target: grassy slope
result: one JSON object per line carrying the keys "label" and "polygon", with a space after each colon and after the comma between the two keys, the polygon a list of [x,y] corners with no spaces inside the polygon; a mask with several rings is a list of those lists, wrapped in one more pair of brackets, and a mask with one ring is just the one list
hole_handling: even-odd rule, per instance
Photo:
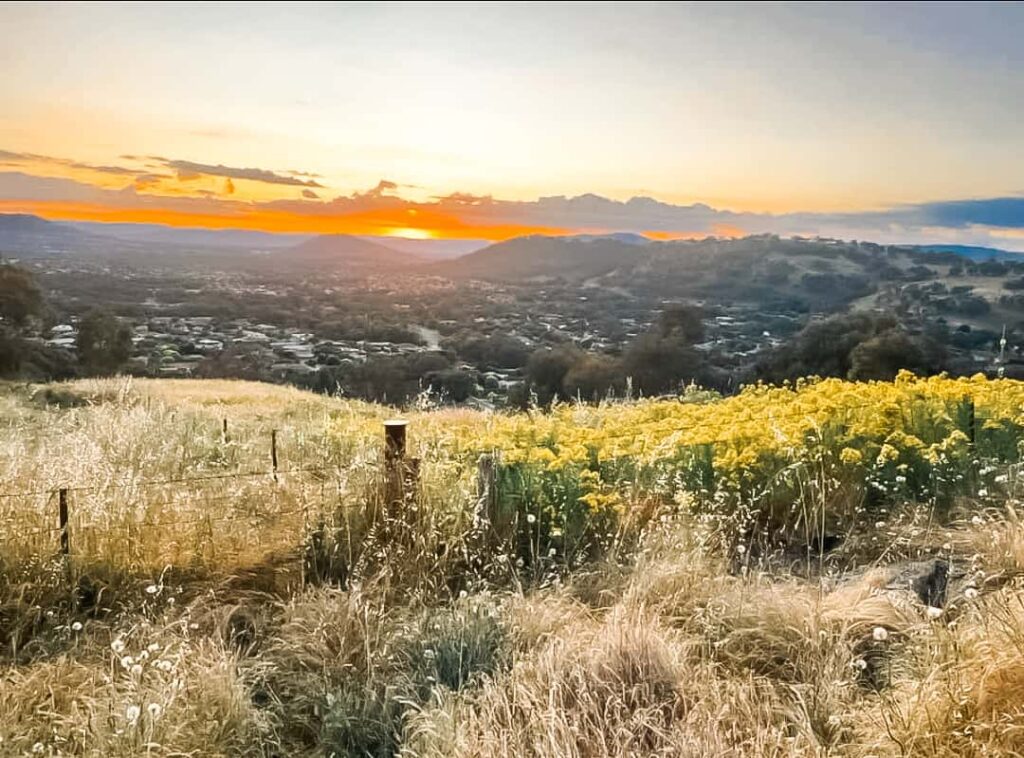
{"label": "grassy slope", "polygon": [[[875,559],[843,579],[810,580],[762,573],[753,562],[738,566],[713,545],[711,526],[671,513],[647,530],[630,561],[532,575],[478,570],[449,540],[464,530],[476,496],[471,472],[435,465],[424,471],[423,511],[389,536],[361,531],[366,563],[349,592],[301,581],[307,568],[293,548],[312,523],[373,505],[384,408],[243,382],[108,381],[47,388],[50,400],[78,406],[59,410],[12,386],[0,401],[0,424],[20,428],[0,441],[0,477],[4,491],[47,489],[61,482],[94,484],[98,490],[72,493],[73,572],[90,603],[72,606],[61,565],[26,559],[54,544],[53,535],[25,536],[53,523],[53,500],[44,494],[3,503],[0,627],[4,676],[0,681],[0,755],[391,755],[427,756],[782,755],[992,755],[1024,751],[1024,596],[1011,579],[1024,565],[1024,529],[1009,509],[939,525],[913,508],[888,515],[858,553]],[[951,554],[982,591],[956,595],[937,619],[889,585],[889,559]],[[413,452],[428,457],[442,429],[487,429],[489,419],[470,411],[411,412]],[[293,474],[140,487],[131,482],[267,468],[270,428],[280,429],[281,468],[327,466],[332,475]],[[229,441],[221,440],[221,419],[229,418]],[[180,525],[145,528],[172,518]]]}

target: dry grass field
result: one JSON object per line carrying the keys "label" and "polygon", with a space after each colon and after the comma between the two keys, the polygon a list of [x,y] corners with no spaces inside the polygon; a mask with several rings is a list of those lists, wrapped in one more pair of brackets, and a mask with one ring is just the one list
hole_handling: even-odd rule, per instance
{"label": "dry grass field", "polygon": [[[752,390],[724,401],[696,391],[681,399],[556,408],[513,416],[447,409],[409,408],[409,455],[419,459],[419,480],[399,504],[388,502],[381,424],[395,409],[245,382],[104,380],[31,387],[7,385],[0,401],[0,755],[163,756],[879,756],[1024,754],[1024,531],[1016,506],[1023,386],[1017,382],[902,378],[890,384],[817,383]],[[70,554],[60,555],[57,490],[67,488]],[[488,453],[499,462],[489,497],[478,486],[477,460]],[[277,430],[278,472],[272,475],[271,430]]]}

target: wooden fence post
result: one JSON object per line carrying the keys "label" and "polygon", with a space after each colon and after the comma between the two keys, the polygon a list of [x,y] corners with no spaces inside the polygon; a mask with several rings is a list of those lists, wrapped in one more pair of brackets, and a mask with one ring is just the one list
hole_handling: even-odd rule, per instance
{"label": "wooden fence post", "polygon": [[408,423],[405,419],[392,419],[384,422],[385,436],[385,458],[386,462],[391,463],[404,459],[406,452],[406,430]]}
{"label": "wooden fence post", "polygon": [[407,421],[403,419],[391,419],[384,422],[385,442],[385,512],[389,520],[397,520],[400,516],[405,519],[405,514],[400,514],[397,509],[405,502],[407,493],[414,491],[418,470],[418,460],[413,461],[406,458]]}
{"label": "wooden fence post", "polygon": [[968,429],[967,433],[971,444],[973,445],[976,440],[976,410],[973,396],[971,396],[966,399],[967,407],[967,423]]}
{"label": "wooden fence post", "polygon": [[273,477],[276,483],[278,480],[278,464],[277,441],[277,429],[271,429],[271,457]]}
{"label": "wooden fence post", "polygon": [[222,443],[226,444],[228,441],[228,419],[225,417],[222,422]]}
{"label": "wooden fence post", "polygon": [[477,487],[478,497],[477,520],[481,526],[487,527],[492,524],[495,514],[495,506],[497,501],[496,468],[494,456],[490,454],[484,454],[479,457],[477,471]]}
{"label": "wooden fence post", "polygon": [[70,555],[70,545],[68,499],[68,490],[65,486],[59,489],[59,511],[58,515],[60,536],[60,546],[61,554],[66,557]]}

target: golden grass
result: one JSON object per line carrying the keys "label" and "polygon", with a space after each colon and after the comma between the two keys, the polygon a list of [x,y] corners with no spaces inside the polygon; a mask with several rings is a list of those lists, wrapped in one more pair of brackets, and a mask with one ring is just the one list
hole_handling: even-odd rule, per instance
{"label": "golden grass", "polygon": [[[0,490],[47,491],[62,484],[90,488],[72,492],[72,558],[68,567],[50,559],[56,548],[55,518],[52,494],[0,499],[0,755],[165,756],[580,756],[980,756],[1024,754],[1024,592],[1016,576],[1024,567],[1024,527],[1012,506],[960,513],[953,523],[887,518],[883,545],[850,538],[872,558],[845,575],[801,577],[758,570],[721,547],[736,544],[719,526],[679,511],[639,526],[637,549],[573,571],[517,572],[508,555],[482,568],[469,536],[476,496],[472,467],[451,455],[446,435],[471,433],[495,422],[489,415],[460,410],[412,411],[411,451],[424,459],[420,509],[386,530],[364,521],[379,485],[380,423],[393,409],[252,383],[114,380],[35,388],[10,387],[0,398],[0,426],[21,428],[0,439]],[[928,557],[953,555],[957,591],[935,619],[914,596],[892,588],[892,556]],[[298,547],[321,522],[325,527],[318,560],[341,562],[352,580],[345,589],[318,584]],[[269,470],[269,430],[279,429],[281,469],[318,467],[318,472],[146,485],[141,482]],[[44,405],[42,392],[66,407]],[[68,571],[80,601],[72,603]]]}

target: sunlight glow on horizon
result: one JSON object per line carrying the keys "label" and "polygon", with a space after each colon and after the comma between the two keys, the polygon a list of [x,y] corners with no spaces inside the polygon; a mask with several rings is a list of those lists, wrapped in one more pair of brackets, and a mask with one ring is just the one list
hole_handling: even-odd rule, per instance
{"label": "sunlight glow on horizon", "polygon": [[[58,220],[95,220],[291,232],[498,240],[528,234],[632,231],[663,240],[757,232],[736,214],[832,214],[834,229],[847,229],[840,214],[882,212],[922,203],[1022,196],[1023,188],[1024,48],[1019,43],[1024,4],[782,4],[407,4],[254,5],[242,14],[235,5],[199,4],[184,12],[169,4],[0,4],[0,71],[0,209]],[[633,197],[731,211],[684,228],[655,209],[639,221],[632,207],[588,211],[593,195],[627,205]],[[582,200],[558,215],[540,200]]]}

